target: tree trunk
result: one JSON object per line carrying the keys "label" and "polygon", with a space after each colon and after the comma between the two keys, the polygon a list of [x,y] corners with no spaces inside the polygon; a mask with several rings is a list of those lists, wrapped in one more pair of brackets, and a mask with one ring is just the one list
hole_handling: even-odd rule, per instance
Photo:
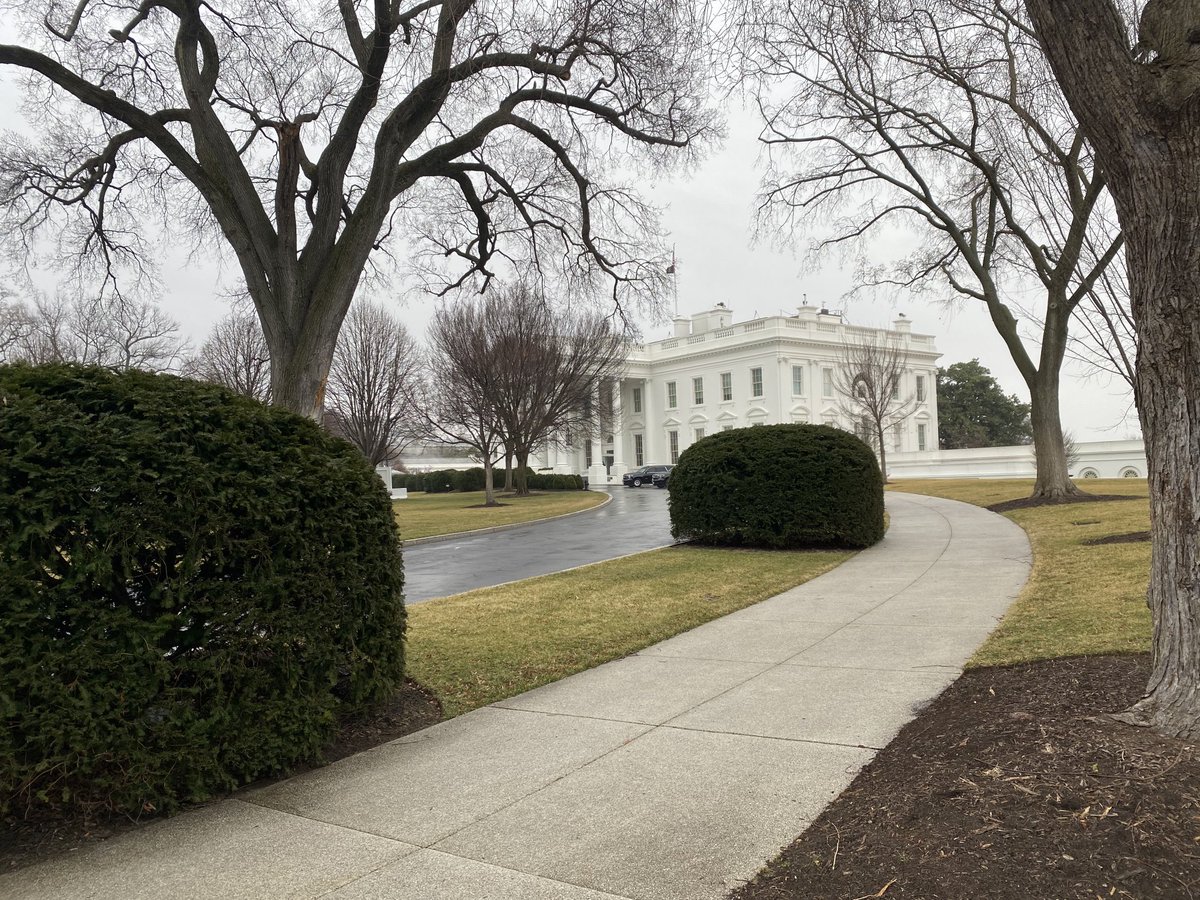
{"label": "tree trunk", "polygon": [[1139,347],[1137,366],[1137,400],[1146,446],[1151,507],[1152,560],[1147,601],[1153,617],[1152,670],[1144,697],[1121,718],[1189,741],[1200,738],[1200,283],[1200,175],[1194,161],[1200,157],[1200,123],[1192,111],[1192,138],[1185,149],[1177,146],[1168,164],[1136,166],[1132,188],[1138,206],[1136,222],[1126,223],[1127,255]]}
{"label": "tree trunk", "polygon": [[513,467],[513,454],[511,449],[506,444],[505,449],[505,479],[504,490],[510,492],[515,489]]}
{"label": "tree trunk", "polygon": [[1049,372],[1042,368],[1031,386],[1031,406],[1030,411],[1036,470],[1036,481],[1031,497],[1045,499],[1059,499],[1077,495],[1082,493],[1070,479],[1059,405],[1059,379],[1057,370]]}
{"label": "tree trunk", "polygon": [[485,506],[490,507],[499,505],[495,499],[494,486],[494,467],[489,454],[484,454],[483,465],[485,476]]}
{"label": "tree trunk", "polygon": [[[1126,258],[1138,347],[1135,396],[1145,438],[1149,481],[1152,558],[1147,602],[1153,618],[1152,669],[1145,696],[1120,718],[1189,740],[1200,739],[1200,284],[1200,166],[1199,63],[1190,44],[1178,58],[1151,64],[1137,63],[1129,53],[1126,29],[1110,0],[1027,0],[1026,4],[1058,80],[1091,141],[1106,175],[1126,242]],[[1189,5],[1162,6],[1179,35],[1189,35],[1196,25]]]}
{"label": "tree trunk", "polygon": [[879,460],[882,479],[885,486],[888,482],[888,478],[886,464],[886,452],[884,442],[884,429],[881,423],[876,421],[876,434],[878,442],[879,452]]}
{"label": "tree trunk", "polygon": [[515,452],[517,468],[514,481],[514,487],[516,496],[530,496],[527,477],[529,452],[528,450],[519,448]]}
{"label": "tree trunk", "polygon": [[306,353],[285,345],[280,346],[268,341],[271,358],[271,404],[320,421],[323,411],[325,390],[336,339]]}

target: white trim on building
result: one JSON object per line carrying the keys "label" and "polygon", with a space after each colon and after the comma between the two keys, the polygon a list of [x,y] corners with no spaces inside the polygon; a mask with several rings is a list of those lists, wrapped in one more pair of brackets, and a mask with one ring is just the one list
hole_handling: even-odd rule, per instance
{"label": "white trim on building", "polygon": [[[559,472],[586,474],[591,484],[620,481],[621,474],[637,465],[639,447],[643,464],[673,463],[673,445],[681,452],[702,435],[737,427],[796,422],[839,425],[853,431],[852,423],[842,421],[833,373],[843,362],[845,344],[881,330],[845,324],[839,314],[803,305],[795,315],[763,317],[735,324],[731,310],[721,304],[692,316],[676,318],[673,338],[631,346],[627,369],[614,394],[611,429],[592,437],[590,448],[551,446],[530,465]],[[909,369],[902,385],[903,396],[915,395],[920,378],[926,395],[913,414],[894,429],[888,450],[917,451],[919,431],[924,430],[929,449],[936,447],[937,425],[936,375],[938,354],[932,336],[912,333],[909,320],[901,316],[887,333],[902,342],[908,354]]]}

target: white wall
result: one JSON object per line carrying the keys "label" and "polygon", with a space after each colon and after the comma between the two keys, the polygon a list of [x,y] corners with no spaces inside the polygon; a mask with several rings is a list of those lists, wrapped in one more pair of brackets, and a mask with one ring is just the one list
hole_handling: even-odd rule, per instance
{"label": "white wall", "polygon": [[[918,478],[1034,478],[1035,472],[1032,446],[1017,446],[919,452],[889,453],[887,457],[889,479]],[[1079,461],[1072,466],[1070,474],[1077,478],[1147,477],[1147,466],[1143,442],[1139,440],[1084,442],[1077,445]]]}

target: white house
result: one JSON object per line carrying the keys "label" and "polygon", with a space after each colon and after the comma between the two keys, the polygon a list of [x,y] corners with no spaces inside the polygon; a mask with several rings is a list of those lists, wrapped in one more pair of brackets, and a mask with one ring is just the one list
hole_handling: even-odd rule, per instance
{"label": "white house", "polygon": [[[531,466],[587,475],[592,484],[616,481],[629,469],[644,464],[673,463],[689,444],[718,430],[777,423],[823,423],[853,429],[839,408],[834,371],[844,364],[844,346],[879,330],[845,324],[840,314],[805,305],[795,313],[734,322],[732,310],[720,303],[711,309],[674,320],[674,337],[631,347],[626,371],[619,383],[604,390],[605,402],[612,391],[612,428],[567,448],[551,446]],[[891,334],[907,350],[908,368],[900,393],[917,398],[916,412],[890,430],[888,452],[936,450],[937,446],[936,362],[939,357],[932,336],[912,333],[910,321],[900,315]]]}

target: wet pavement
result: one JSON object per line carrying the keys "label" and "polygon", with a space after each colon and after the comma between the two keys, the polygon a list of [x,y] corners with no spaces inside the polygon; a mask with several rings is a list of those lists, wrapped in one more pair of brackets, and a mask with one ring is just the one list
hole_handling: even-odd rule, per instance
{"label": "wet pavement", "polygon": [[668,491],[652,488],[625,488],[618,485],[609,488],[614,500],[597,511],[498,532],[406,547],[404,553],[406,603],[410,604],[479,588],[519,580],[661,547],[672,543],[667,507]]}

